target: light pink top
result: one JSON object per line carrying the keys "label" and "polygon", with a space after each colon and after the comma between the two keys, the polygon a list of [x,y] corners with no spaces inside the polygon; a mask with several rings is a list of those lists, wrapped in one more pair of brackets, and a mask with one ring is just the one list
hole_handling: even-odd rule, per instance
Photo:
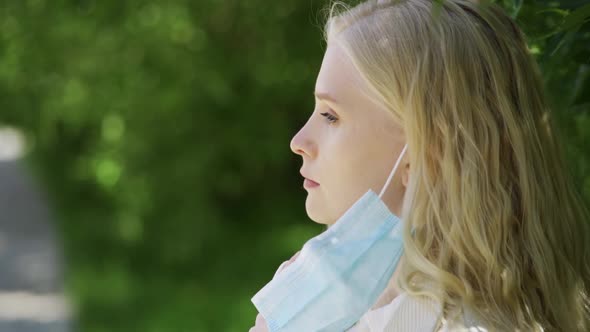
{"label": "light pink top", "polygon": [[488,330],[477,321],[479,321],[471,311],[464,307],[463,321],[455,321],[451,322],[443,320],[442,327],[435,330],[441,310],[441,306],[431,299],[413,297],[402,291],[393,301],[386,305],[373,310],[367,311],[355,325],[345,332],[430,332],[434,331],[439,332],[461,331],[472,332],[483,332]]}

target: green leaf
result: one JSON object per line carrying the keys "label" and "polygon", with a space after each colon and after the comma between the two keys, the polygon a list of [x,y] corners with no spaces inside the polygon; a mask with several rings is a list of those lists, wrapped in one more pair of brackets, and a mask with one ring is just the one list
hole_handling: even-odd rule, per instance
{"label": "green leaf", "polygon": [[562,31],[570,30],[576,27],[578,27],[584,24],[590,16],[590,3],[575,10],[565,17],[560,29]]}
{"label": "green leaf", "polygon": [[540,10],[535,12],[536,15],[547,12],[552,12],[561,15],[562,17],[566,17],[569,13],[568,11],[563,9],[557,8],[548,8],[546,9]]}
{"label": "green leaf", "polygon": [[551,53],[550,55],[553,56],[565,42],[570,40],[574,37],[578,30],[579,30],[580,26],[576,26],[571,30],[567,31],[567,32],[561,39],[558,44],[555,48]]}
{"label": "green leaf", "polygon": [[510,15],[513,19],[515,19],[520,11],[523,1],[521,0],[513,0],[512,3],[512,7],[513,7],[512,11]]}

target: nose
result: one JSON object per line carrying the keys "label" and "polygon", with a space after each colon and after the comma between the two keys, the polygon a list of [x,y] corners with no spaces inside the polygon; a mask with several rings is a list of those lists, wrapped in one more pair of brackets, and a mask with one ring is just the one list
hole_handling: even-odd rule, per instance
{"label": "nose", "polygon": [[307,132],[306,127],[307,129],[307,124],[299,130],[293,137],[290,142],[290,148],[293,153],[303,156],[312,157],[315,153],[316,147],[315,149],[315,144],[311,139]]}

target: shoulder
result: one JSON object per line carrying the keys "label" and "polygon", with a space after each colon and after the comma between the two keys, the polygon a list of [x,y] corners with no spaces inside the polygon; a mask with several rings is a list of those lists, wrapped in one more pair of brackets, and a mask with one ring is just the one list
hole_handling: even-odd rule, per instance
{"label": "shoulder", "polygon": [[436,326],[440,312],[441,307],[433,300],[421,297],[410,296],[406,292],[402,292],[391,302],[384,306],[366,312],[352,329],[348,330],[350,332],[371,332],[416,331],[433,331]]}
{"label": "shoulder", "polygon": [[412,296],[405,292],[403,292],[388,304],[374,310],[368,310],[353,327],[347,331],[352,332],[409,332],[436,331],[440,332],[459,331],[488,331],[479,324],[479,320],[469,311],[466,311],[466,315],[454,321],[446,321],[441,319],[442,305],[431,298]]}

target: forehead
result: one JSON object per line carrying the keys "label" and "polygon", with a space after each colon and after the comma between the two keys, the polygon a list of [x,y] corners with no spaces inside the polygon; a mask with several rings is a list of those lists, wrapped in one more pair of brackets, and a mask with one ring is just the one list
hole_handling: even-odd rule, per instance
{"label": "forehead", "polygon": [[319,73],[316,82],[315,92],[321,94],[327,94],[337,100],[339,104],[351,106],[358,106],[359,102],[367,99],[366,96],[368,90],[366,83],[344,50],[336,43],[331,43],[328,47],[325,53]]}
{"label": "forehead", "polygon": [[316,82],[315,92],[318,94],[328,94],[336,101],[331,104],[335,110],[351,116],[355,119],[354,123],[361,124],[365,124],[373,128],[382,127],[387,131],[394,132],[399,132],[401,129],[392,116],[392,112],[388,110],[377,93],[370,89],[369,85],[361,75],[341,46],[336,43],[328,44]]}

